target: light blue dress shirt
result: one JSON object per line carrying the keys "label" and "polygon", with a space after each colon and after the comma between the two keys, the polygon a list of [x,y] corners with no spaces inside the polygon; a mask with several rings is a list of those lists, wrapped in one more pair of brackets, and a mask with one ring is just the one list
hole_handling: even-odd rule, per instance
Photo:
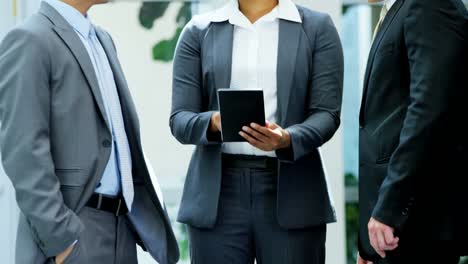
{"label": "light blue dress shirt", "polygon": [[[109,126],[112,130],[113,141],[112,142],[112,148],[110,158],[106,167],[99,186],[97,187],[96,192],[102,194],[110,196],[117,196],[121,191],[121,177],[120,173],[114,134],[114,128],[112,124],[112,119],[110,115],[109,104],[108,100],[113,97],[109,95],[109,89],[117,89],[113,75],[106,71],[112,72],[108,58],[106,57],[101,58],[99,54],[105,54],[103,47],[98,42],[98,46],[94,45],[94,49],[100,49],[101,52],[93,52],[93,47],[90,38],[95,32],[94,27],[89,19],[81,14],[78,10],[67,4],[58,0],[43,0],[46,2],[58,11],[58,12],[73,28],[81,40],[89,55],[93,65],[98,81],[103,101],[105,106],[107,118],[110,122]],[[130,152],[126,154],[130,157]]]}

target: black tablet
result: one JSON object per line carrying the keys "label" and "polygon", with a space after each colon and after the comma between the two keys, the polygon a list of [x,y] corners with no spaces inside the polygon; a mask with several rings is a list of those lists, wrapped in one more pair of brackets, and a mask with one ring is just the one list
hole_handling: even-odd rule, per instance
{"label": "black tablet", "polygon": [[241,131],[243,126],[250,126],[251,123],[256,123],[260,125],[265,125],[265,120],[264,99],[262,90],[230,89],[218,89],[218,100],[221,117],[222,136],[223,142],[243,142],[247,141],[238,134]]}

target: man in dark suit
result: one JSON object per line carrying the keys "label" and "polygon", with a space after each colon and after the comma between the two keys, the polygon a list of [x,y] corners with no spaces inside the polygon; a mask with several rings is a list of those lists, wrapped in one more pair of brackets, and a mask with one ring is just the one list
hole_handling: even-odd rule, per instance
{"label": "man in dark suit", "polygon": [[172,264],[178,261],[179,253],[176,240],[164,207],[160,202],[153,187],[141,145],[138,117],[112,39],[108,33],[92,24],[87,14],[92,5],[108,2],[105,0],[45,0],[42,4],[40,10],[23,24],[9,33],[0,46],[0,146],[3,166],[15,189],[16,197],[21,213],[17,239],[16,264],[69,263],[98,263],[103,264],[126,263],[137,263],[136,243],[140,243],[160,264]]}
{"label": "man in dark suit", "polygon": [[468,186],[465,167],[468,162],[468,149],[467,126],[463,124],[468,112],[466,106],[467,95],[468,51],[468,13],[460,0],[394,0],[385,2],[369,58],[360,117],[360,220],[359,263],[432,263],[443,264],[458,263],[461,255],[468,253],[468,199],[466,193]]}

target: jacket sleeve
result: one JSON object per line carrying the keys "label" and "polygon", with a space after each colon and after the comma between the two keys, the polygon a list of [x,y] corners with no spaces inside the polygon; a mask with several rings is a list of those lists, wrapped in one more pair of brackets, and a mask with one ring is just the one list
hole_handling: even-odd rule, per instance
{"label": "jacket sleeve", "polygon": [[220,133],[212,134],[209,132],[209,128],[213,111],[203,111],[203,99],[202,88],[203,86],[201,64],[201,46],[199,37],[197,31],[198,29],[190,22],[184,30],[177,46],[174,59],[173,74],[172,108],[170,120],[170,126],[172,133],[177,140],[183,144],[203,145],[216,144],[221,144],[221,138]]}
{"label": "jacket sleeve", "polygon": [[331,19],[328,15],[324,15],[321,20],[319,25],[303,25],[312,28],[319,27],[315,41],[312,62],[311,61],[312,68],[309,87],[307,113],[308,113],[305,122],[286,128],[290,135],[292,146],[288,149],[283,149],[276,152],[279,159],[285,162],[293,162],[307,155],[331,139],[339,127],[343,87],[343,75],[344,71],[343,52],[340,39],[337,31]]}
{"label": "jacket sleeve", "polygon": [[60,189],[60,183],[55,173],[54,162],[51,155],[50,126],[51,95],[49,84],[50,69],[51,67],[47,47],[41,41],[42,37],[23,29],[14,29],[4,40],[0,46],[0,146],[3,166],[16,191],[16,199],[20,209],[30,225],[35,241],[47,257],[53,257],[63,251],[78,239],[80,233],[83,228],[81,221],[65,204]]}
{"label": "jacket sleeve", "polygon": [[379,221],[398,229],[403,227],[409,216],[412,208],[417,201],[415,195],[418,184],[421,169],[431,151],[428,147],[434,139],[431,132],[439,126],[449,105],[448,101],[459,84],[453,83],[451,76],[453,72],[452,65],[463,65],[468,68],[467,62],[461,62],[459,56],[466,47],[466,39],[463,40],[459,30],[463,30],[459,15],[453,14],[454,8],[451,1],[444,1],[428,0],[426,1],[411,1],[410,12],[404,22],[404,34],[409,61],[410,75],[410,102],[402,128],[399,143],[390,160],[387,175],[380,189],[378,201],[373,212],[373,217]]}

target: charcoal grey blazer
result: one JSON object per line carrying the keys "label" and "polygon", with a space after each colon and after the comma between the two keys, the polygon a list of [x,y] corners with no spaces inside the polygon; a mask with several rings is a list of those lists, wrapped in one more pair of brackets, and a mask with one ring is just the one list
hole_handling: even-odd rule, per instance
{"label": "charcoal grey blazer", "polygon": [[[280,160],[278,178],[278,221],[281,226],[288,229],[301,228],[333,222],[336,218],[327,186],[323,165],[318,149],[331,138],[339,127],[342,96],[343,68],[343,55],[339,36],[329,16],[298,6],[303,24],[280,19],[279,42],[271,45],[279,45],[277,89],[278,97],[278,123],[289,131],[292,141],[291,148],[277,151],[277,155]],[[176,51],[174,65],[172,108],[170,126],[173,134],[181,143],[196,145],[187,174],[178,220],[193,226],[209,228],[215,226],[221,182],[221,143],[219,135],[208,135],[211,113],[218,110],[217,89],[230,86],[234,27],[228,21],[210,22],[210,13],[193,19],[183,32]]]}
{"label": "charcoal grey blazer", "polygon": [[[3,165],[15,188],[17,201],[22,213],[18,230],[16,263],[43,263],[57,255],[79,238],[84,226],[78,216],[99,183],[111,152],[111,132],[107,125],[101,94],[92,63],[86,50],[78,36],[64,18],[46,3],[42,3],[40,11],[6,36],[0,47],[0,118],[1,122],[0,139]],[[97,28],[97,34],[109,58],[120,97],[125,125],[131,149],[135,194],[134,204],[129,218],[139,236],[141,244],[161,263],[176,263],[179,255],[177,244],[168,217],[153,188],[141,147],[139,123],[133,102],[111,38],[105,31]]]}

